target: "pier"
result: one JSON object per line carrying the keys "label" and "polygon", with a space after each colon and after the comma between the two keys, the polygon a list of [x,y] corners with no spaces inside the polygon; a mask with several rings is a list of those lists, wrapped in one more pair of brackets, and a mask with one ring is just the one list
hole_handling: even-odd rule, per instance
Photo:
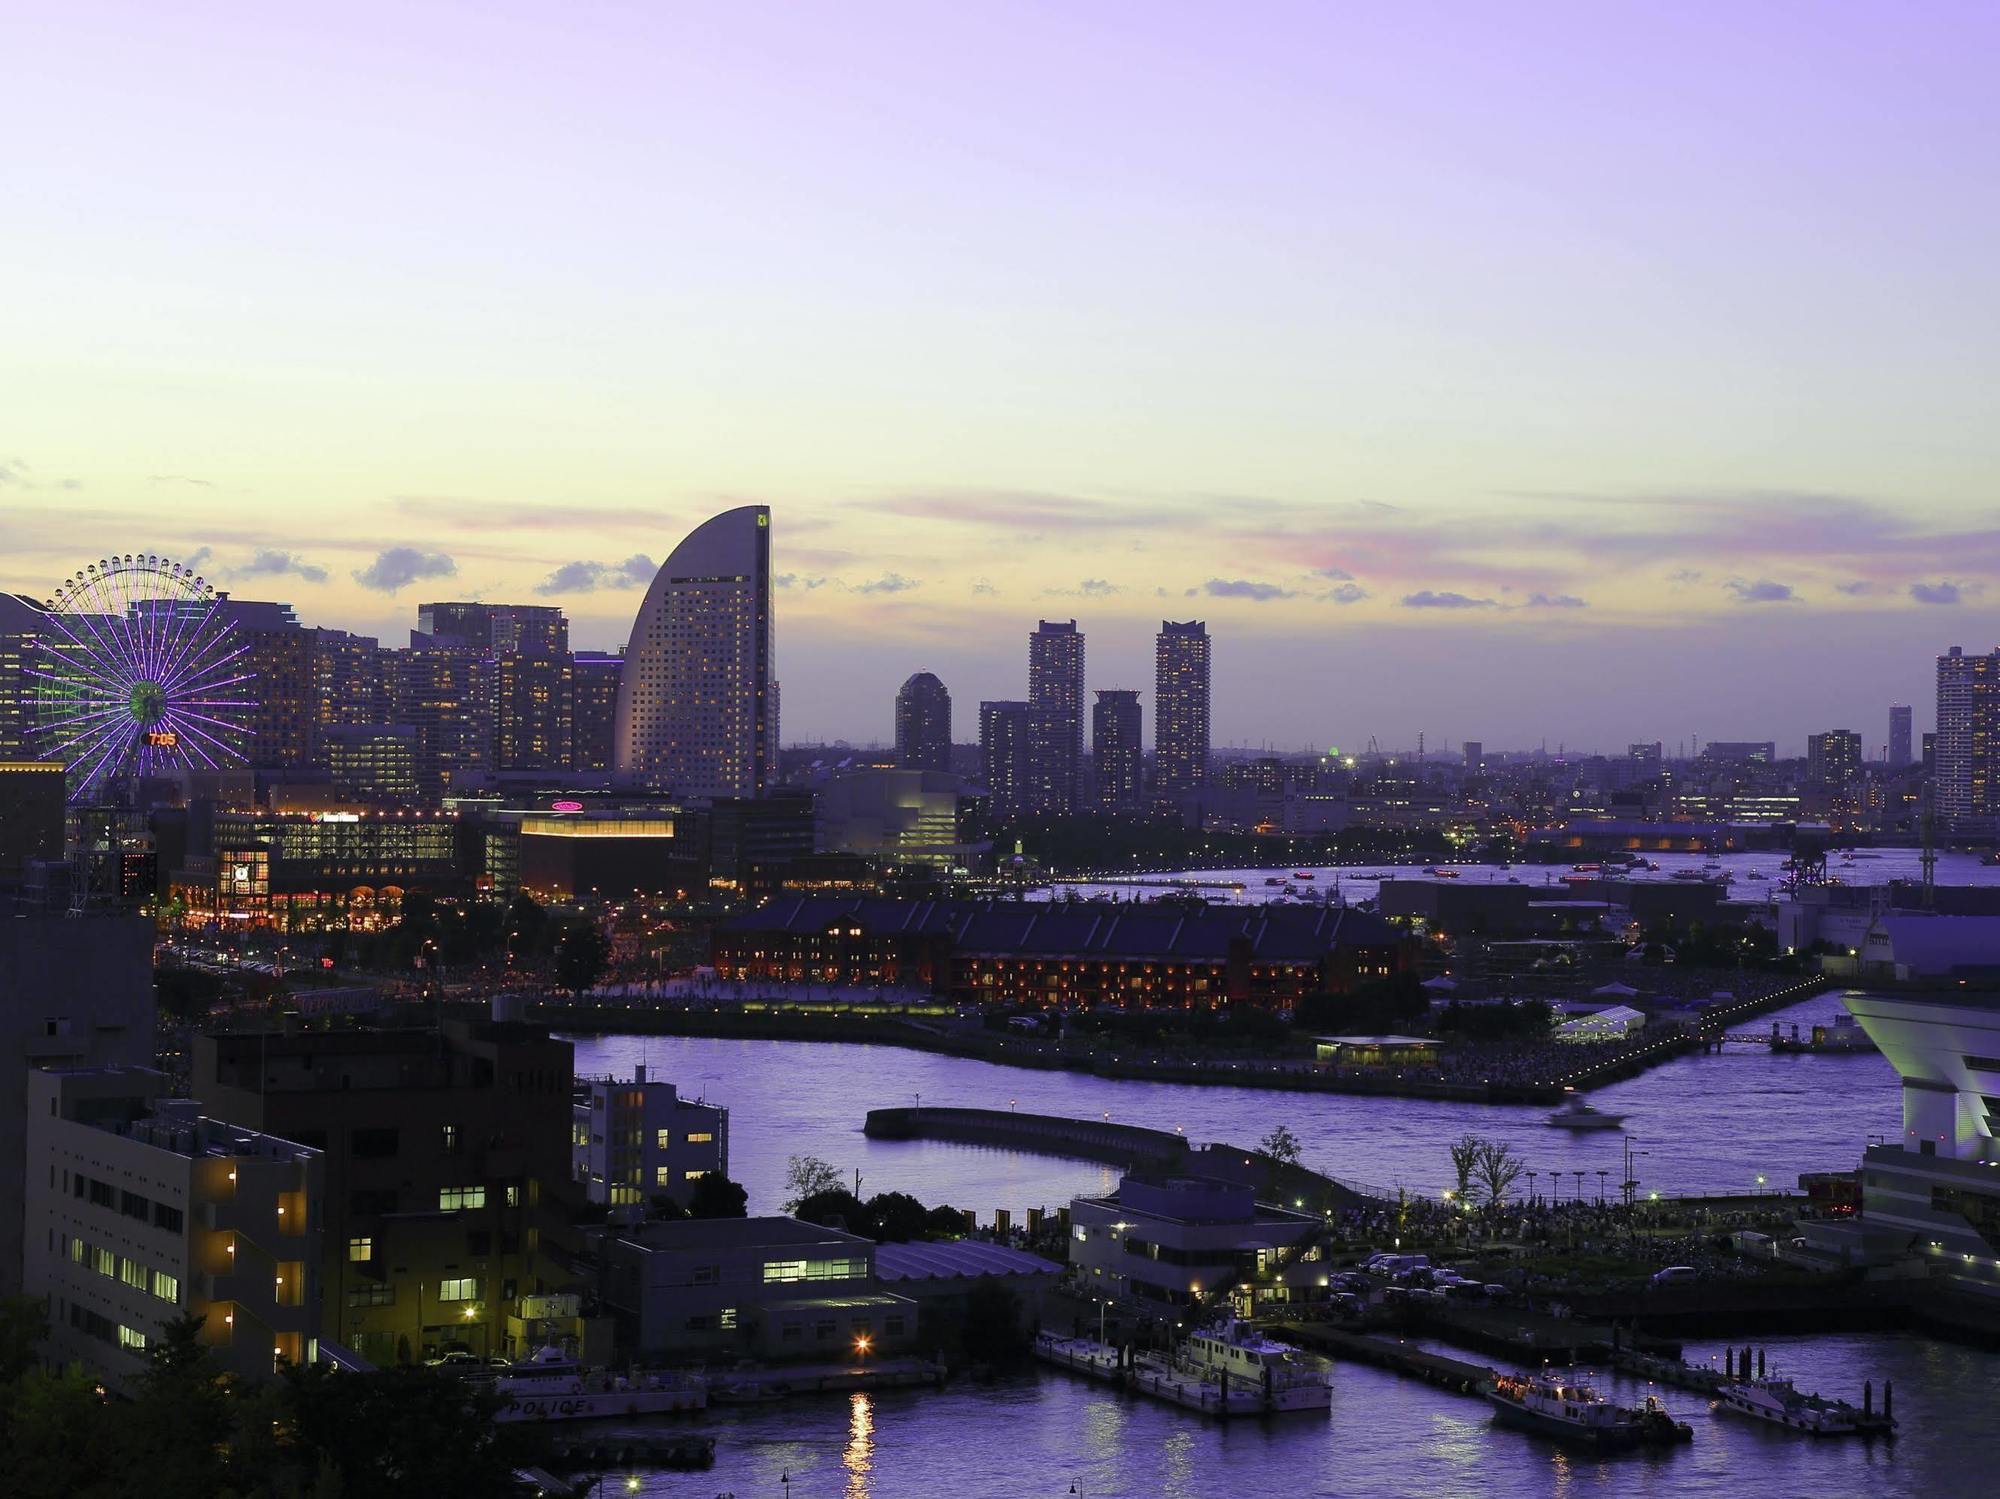
{"label": "pier", "polygon": [[1402,1342],[1310,1323],[1282,1323],[1271,1326],[1272,1337],[1329,1357],[1363,1363],[1416,1379],[1459,1394],[1476,1395],[1496,1374],[1490,1367],[1412,1347]]}

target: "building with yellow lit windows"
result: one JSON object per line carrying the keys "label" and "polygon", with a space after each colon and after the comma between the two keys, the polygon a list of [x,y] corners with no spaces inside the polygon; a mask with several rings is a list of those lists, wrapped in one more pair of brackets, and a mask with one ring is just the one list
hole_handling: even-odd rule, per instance
{"label": "building with yellow lit windows", "polygon": [[202,1317],[200,1337],[222,1370],[244,1379],[267,1378],[285,1365],[317,1361],[323,1179],[320,1151],[202,1115],[199,1103],[170,1097],[170,1079],[145,1067],[30,1072],[27,1087],[28,1150],[24,1291],[46,1302],[49,1332],[44,1354],[56,1366],[80,1365],[114,1392],[129,1393],[166,1325],[184,1314]]}

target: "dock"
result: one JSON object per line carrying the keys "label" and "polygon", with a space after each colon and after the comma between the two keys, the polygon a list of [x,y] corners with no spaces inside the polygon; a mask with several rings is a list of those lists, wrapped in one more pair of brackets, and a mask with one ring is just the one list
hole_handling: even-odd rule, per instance
{"label": "dock", "polygon": [[1275,1324],[1270,1330],[1272,1336],[1323,1355],[1382,1368],[1462,1395],[1477,1395],[1497,1374],[1490,1367],[1412,1347],[1405,1343],[1316,1324]]}

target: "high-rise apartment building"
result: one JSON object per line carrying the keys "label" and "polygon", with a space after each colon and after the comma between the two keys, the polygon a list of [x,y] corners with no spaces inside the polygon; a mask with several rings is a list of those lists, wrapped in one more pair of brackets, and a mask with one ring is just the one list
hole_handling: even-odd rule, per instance
{"label": "high-rise apartment building", "polygon": [[436,637],[451,637],[463,642],[465,647],[495,658],[518,656],[546,659],[568,655],[568,630],[566,618],[558,606],[476,603],[431,603],[418,606],[419,633]]}
{"label": "high-rise apartment building", "polygon": [[1807,779],[1838,790],[1849,788],[1860,778],[1862,770],[1862,748],[1860,735],[1852,730],[1835,729],[1809,735],[1807,742]]}
{"label": "high-rise apartment building", "polygon": [[1912,710],[1909,705],[1891,705],[1889,712],[1889,728],[1887,742],[1887,762],[1890,769],[1902,769],[1911,764],[1913,756]]}
{"label": "high-rise apartment building", "polygon": [[779,739],[774,664],[769,506],[733,508],[702,523],[679,544],[660,569],[636,615],[623,666],[617,710],[615,765],[687,797],[761,796],[775,780]]}
{"label": "high-rise apartment building", "polygon": [[1483,743],[1479,741],[1465,741],[1462,747],[1464,769],[1469,774],[1480,774],[1484,769]]}
{"label": "high-rise apartment building", "polygon": [[560,770],[572,767],[574,720],[573,667],[567,652],[556,656],[506,655],[493,659],[495,750],[495,766],[501,770]]}
{"label": "high-rise apartment building", "polygon": [[897,766],[906,770],[946,771],[950,770],[952,713],[950,695],[941,680],[930,672],[920,671],[907,678],[898,693],[895,706],[895,737]]}
{"label": "high-rise apartment building", "polygon": [[386,671],[392,655],[383,651],[377,639],[328,628],[309,629],[316,734],[336,725],[382,724],[388,720],[390,696]]}
{"label": "high-rise apartment building", "polygon": [[1073,619],[1065,622],[1041,621],[1030,639],[1029,668],[1029,702],[1038,712],[1037,740],[1029,769],[1033,800],[1044,810],[1062,813],[1078,809],[1081,788],[1085,662],[1085,639]]}
{"label": "high-rise apartment building", "polygon": [[1154,763],[1156,800],[1165,805],[1177,805],[1180,799],[1198,791],[1207,783],[1210,742],[1210,697],[1211,643],[1203,621],[1163,621],[1155,642]]}
{"label": "high-rise apartment building", "polygon": [[572,659],[572,723],[569,768],[579,771],[604,771],[613,768],[619,684],[623,668],[622,654],[600,652],[576,652]]}
{"label": "high-rise apartment building", "polygon": [[2000,754],[2000,648],[1986,655],[1969,655],[1954,645],[1937,660],[1937,725],[1934,737],[1934,805],[1941,832],[1982,835],[2000,826],[2000,769],[1995,763]]}
{"label": "high-rise apartment building", "polygon": [[1141,742],[1142,716],[1138,691],[1125,689],[1097,690],[1092,716],[1092,753],[1097,805],[1104,811],[1117,815],[1133,815],[1142,810]]}

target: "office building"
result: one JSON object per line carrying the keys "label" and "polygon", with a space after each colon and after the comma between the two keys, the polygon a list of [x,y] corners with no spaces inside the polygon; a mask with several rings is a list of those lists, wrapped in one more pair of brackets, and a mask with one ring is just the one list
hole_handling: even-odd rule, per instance
{"label": "office building", "polygon": [[619,685],[623,668],[622,654],[578,651],[572,658],[572,728],[568,768],[577,771],[605,771],[613,768]]}
{"label": "office building", "polygon": [[215,1116],[322,1151],[325,1179],[319,1333],[377,1364],[423,1359],[448,1343],[466,1345],[478,1356],[527,1356],[552,1329],[538,1325],[536,1300],[570,1288],[576,1194],[572,1180],[572,1047],[538,1028],[515,1023],[447,1020],[434,1030],[204,1035],[194,1040],[190,1091]]}
{"label": "office building", "polygon": [[689,534],[662,565],[637,613],[623,664],[616,724],[615,765],[688,798],[762,795],[775,780],[779,739],[774,668],[769,506],[738,507],[713,517]]}
{"label": "office building", "polygon": [[1085,666],[1085,638],[1072,620],[1063,622],[1041,621],[1030,639],[1029,670],[1029,702],[1037,712],[1034,743],[1027,768],[1031,800],[1041,809],[1058,813],[1074,812],[1080,804]]}
{"label": "office building", "polygon": [[253,705],[248,714],[250,736],[243,749],[250,765],[260,768],[294,768],[310,764],[319,709],[313,653],[314,634],[300,626],[290,604],[240,600],[218,592],[215,607],[218,616],[234,623],[236,642],[246,649],[239,665],[251,678],[241,686]]}
{"label": "office building", "polygon": [[185,853],[180,867],[168,871],[168,890],[195,919],[215,919],[239,926],[270,924],[284,930],[305,930],[328,924],[373,927],[396,919],[403,896],[413,889],[448,895],[466,885],[456,819],[442,814],[352,810],[304,812],[240,811],[200,803],[190,809]]}
{"label": "office building", "polygon": [[429,603],[418,606],[418,632],[428,637],[458,642],[460,647],[497,660],[511,656],[548,660],[568,655],[568,631],[566,618],[558,606],[475,603]]}
{"label": "office building", "polygon": [[663,812],[613,812],[600,813],[529,814],[520,819],[516,836],[518,856],[514,883],[543,902],[650,894],[689,894],[703,889],[708,875],[695,842],[684,835],[684,820]]}
{"label": "office building", "polygon": [[609,1078],[590,1079],[573,1109],[572,1162],[578,1189],[590,1203],[631,1210],[625,1215],[635,1222],[644,1218],[651,1198],[668,1198],[684,1207],[697,1182],[706,1175],[728,1175],[728,1109],[680,1096],[674,1084],[649,1080],[645,1064],[639,1064],[631,1081]]}
{"label": "office building", "polygon": [[449,637],[415,636],[409,649],[395,652],[390,683],[392,721],[411,726],[416,732],[416,776],[421,795],[432,802],[442,797],[454,772],[479,772],[492,767],[495,750],[492,661],[478,652],[453,646]]}
{"label": "office building", "polygon": [[0,913],[0,967],[7,1003],[0,1006],[0,1099],[9,1100],[0,1110],[0,1297],[18,1294],[22,1284],[22,1225],[27,1223],[24,1190],[26,1104],[20,1102],[29,1068],[149,1067],[154,1060],[155,1024],[152,959],[155,930],[150,918],[92,914],[71,918],[59,915]]}
{"label": "office building", "polygon": [[895,708],[896,765],[902,770],[946,772],[950,770],[952,717],[951,697],[940,679],[930,672],[918,672],[909,677],[898,692]]}
{"label": "office building", "polygon": [[1911,764],[1913,757],[1912,710],[1909,705],[1892,705],[1889,711],[1889,725],[1887,743],[1887,762],[1890,769],[1902,769]]}
{"label": "office building", "polygon": [[327,771],[336,797],[403,807],[418,799],[417,767],[418,731],[406,724],[323,724],[319,730],[319,761]]}
{"label": "office building", "polygon": [[1996,776],[1996,756],[2000,756],[2000,648],[1986,655],[1969,655],[1954,645],[1937,662],[1937,725],[1934,738],[1933,796],[1939,830],[1947,834],[1988,835],[2000,827],[2000,776]]}
{"label": "office building", "polygon": [[148,1068],[33,1071],[27,1076],[26,1197],[23,1291],[47,1306],[49,1333],[43,1355],[57,1367],[80,1367],[114,1393],[131,1395],[168,1323],[183,1315],[203,1318],[199,1338],[219,1370],[238,1379],[268,1378],[285,1366],[317,1361],[323,1182],[319,1151],[203,1115],[199,1103],[171,1097],[170,1079]]}
{"label": "office building", "polygon": [[553,656],[507,655],[494,658],[492,669],[494,685],[495,768],[501,770],[564,770],[572,767],[574,727],[573,668],[567,653]]}
{"label": "office building", "polygon": [[1807,779],[1836,791],[1844,791],[1858,782],[1862,771],[1862,748],[1859,733],[1838,728],[1813,734],[1807,740]]}
{"label": "office building", "polygon": [[786,867],[816,852],[815,798],[811,792],[789,790],[762,797],[717,798],[709,808],[710,877],[714,883],[740,889],[764,883]]}
{"label": "office building", "polygon": [[1134,815],[1142,811],[1142,715],[1137,690],[1115,689],[1097,691],[1092,714],[1092,752],[1097,806],[1103,811],[1116,815]]}
{"label": "office building", "polygon": [[24,878],[31,862],[61,860],[64,850],[66,795],[65,767],[60,761],[0,759],[0,885],[16,884]]}
{"label": "office building", "polygon": [[684,1360],[696,1355],[847,1362],[859,1355],[891,1355],[912,1351],[918,1333],[915,1301],[880,1289],[874,1274],[876,1245],[867,1238],[785,1217],[644,1222],[620,1233],[606,1246],[606,1299],[619,1319],[622,1344],[641,1359]]}
{"label": "office building", "polygon": [[1163,806],[1178,807],[1184,798],[1201,790],[1207,782],[1210,741],[1210,692],[1211,644],[1203,621],[1163,621],[1155,643],[1154,759],[1156,800]]}
{"label": "office building", "polygon": [[0,593],[0,759],[33,759],[38,751],[32,733],[35,709],[35,679],[30,673],[44,628],[41,606],[24,594]]}

